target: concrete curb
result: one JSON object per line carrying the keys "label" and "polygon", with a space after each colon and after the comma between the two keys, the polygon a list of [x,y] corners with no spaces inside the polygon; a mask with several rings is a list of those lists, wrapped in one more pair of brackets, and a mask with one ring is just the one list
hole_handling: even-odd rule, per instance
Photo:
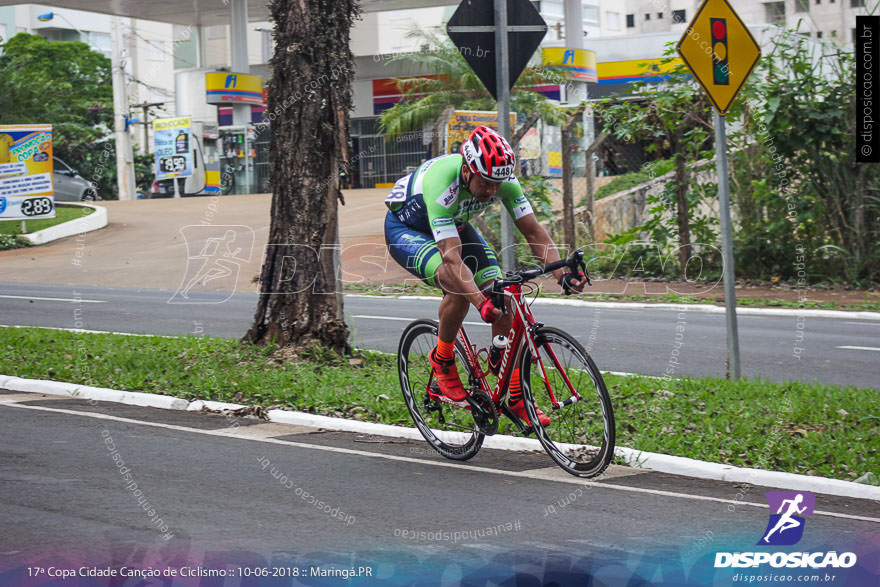
{"label": "concrete curb", "polygon": [[[652,309],[668,311],[716,314],[726,314],[725,306],[695,303],[689,304],[595,301],[557,299],[559,298],[539,298],[532,303],[539,306],[563,306],[587,308],[637,310]],[[871,320],[880,321],[880,312],[832,310],[810,309],[758,308],[737,306],[737,315],[778,316],[787,317],[802,316],[806,317]],[[346,294],[346,297],[377,298],[408,299],[422,301],[436,300],[439,304],[440,296],[401,296],[354,294]]]}
{"label": "concrete curb", "polygon": [[94,212],[86,216],[69,221],[32,233],[21,236],[34,245],[39,245],[63,238],[100,229],[108,225],[107,209],[96,205],[81,203],[66,202],[63,204],[80,207],[91,208]]}
{"label": "concrete curb", "polygon": [[[854,498],[880,500],[880,487],[833,479],[757,469],[736,467],[676,456],[639,451],[625,447],[617,447],[615,454],[629,463],[633,467],[686,476],[813,492]],[[99,401],[107,401],[140,406],[167,409],[195,411],[206,409],[217,411],[242,409],[246,405],[200,400],[189,402],[180,398],[155,394],[122,391],[47,380],[38,380],[0,375],[0,388],[14,391],[74,397]],[[424,439],[416,429],[323,416],[293,411],[273,409],[268,411],[268,417],[271,422],[374,435],[419,440]],[[537,439],[498,435],[485,438],[484,447],[503,450],[543,450]],[[554,466],[548,459],[548,467]]]}

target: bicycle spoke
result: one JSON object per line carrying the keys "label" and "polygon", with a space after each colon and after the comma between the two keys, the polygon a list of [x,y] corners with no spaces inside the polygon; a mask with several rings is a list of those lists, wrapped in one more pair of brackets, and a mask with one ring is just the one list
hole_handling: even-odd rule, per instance
{"label": "bicycle spoke", "polygon": [[570,473],[581,476],[595,476],[603,471],[612,457],[614,442],[613,416],[610,400],[600,373],[579,343],[564,332],[544,327],[536,338],[539,354],[539,362],[524,361],[523,371],[528,374],[529,393],[536,406],[553,420],[546,428],[537,427],[536,433],[552,458]]}
{"label": "bicycle spoke", "polygon": [[[428,321],[416,321],[405,330],[401,340],[398,359],[402,389],[408,408],[419,431],[437,451],[449,458],[463,460],[472,457],[480,448],[484,436],[477,430],[472,414],[467,409],[435,400],[428,395],[428,386],[432,384],[431,366],[427,356],[437,343],[436,324]],[[468,381],[467,364],[462,355],[462,350],[457,344],[456,349],[457,363],[462,381]]]}

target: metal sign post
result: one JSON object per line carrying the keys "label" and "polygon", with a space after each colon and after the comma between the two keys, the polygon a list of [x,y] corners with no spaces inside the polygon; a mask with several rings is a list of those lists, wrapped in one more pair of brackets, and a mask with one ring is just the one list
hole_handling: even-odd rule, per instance
{"label": "metal sign post", "polygon": [[728,376],[734,378],[741,376],[734,282],[735,278],[730,207],[726,130],[724,117],[762,55],[759,46],[728,0],[704,0],[677,45],[678,52],[708,96],[714,108],[713,112],[720,215],[728,356]]}
{"label": "metal sign post", "polygon": [[738,329],[736,316],[735,279],[731,221],[725,119],[717,111],[713,109],[713,119],[715,130],[716,156],[716,166],[718,178],[718,191],[720,211],[720,225],[722,244],[723,280],[726,314],[726,322],[728,357],[728,376],[737,379],[741,377],[740,360],[738,338]]}
{"label": "metal sign post", "polygon": [[[447,32],[451,40],[497,102],[499,121],[499,132],[509,140],[512,133],[509,117],[510,109],[510,90],[547,32],[547,25],[529,0],[464,0],[449,20]],[[513,223],[508,214],[501,214],[501,237],[502,241],[501,264],[504,271],[514,270],[515,256],[513,241]],[[491,52],[488,47],[494,47],[494,59]]]}
{"label": "metal sign post", "polygon": [[[510,118],[510,78],[509,68],[504,66],[509,62],[509,48],[507,30],[508,17],[507,12],[507,0],[494,0],[496,64],[496,79],[497,107],[500,133],[505,137],[511,137]],[[501,267],[504,272],[515,271],[515,256],[514,227],[510,214],[500,214],[502,251],[501,256]]]}

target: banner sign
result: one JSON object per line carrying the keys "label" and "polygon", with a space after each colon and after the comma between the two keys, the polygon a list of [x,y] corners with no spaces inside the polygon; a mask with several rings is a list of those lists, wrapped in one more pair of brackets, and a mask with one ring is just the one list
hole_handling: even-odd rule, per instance
{"label": "banner sign", "polygon": [[[455,111],[446,126],[446,144],[448,153],[456,153],[460,152],[462,142],[466,141],[474,129],[478,126],[483,125],[498,131],[498,116],[496,111]],[[510,128],[515,129],[515,114],[511,112],[510,119]]]}
{"label": "banner sign", "polygon": [[190,116],[174,118],[154,119],[153,124],[155,147],[156,179],[160,180],[179,177],[190,177],[192,173],[191,124]]}
{"label": "banner sign", "polygon": [[0,125],[0,220],[25,220],[55,217],[53,170],[52,125]]}
{"label": "banner sign", "polygon": [[240,73],[220,72],[205,73],[206,91],[207,104],[218,104],[241,103],[265,105],[262,80],[259,76]]}
{"label": "banner sign", "polygon": [[542,48],[542,63],[544,67],[551,67],[559,70],[565,74],[567,78],[593,83],[598,82],[596,55],[592,50],[565,48]]}

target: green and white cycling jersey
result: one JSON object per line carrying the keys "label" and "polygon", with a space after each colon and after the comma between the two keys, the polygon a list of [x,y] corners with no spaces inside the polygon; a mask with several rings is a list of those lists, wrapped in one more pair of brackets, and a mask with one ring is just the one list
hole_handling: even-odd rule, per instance
{"label": "green and white cycling jersey", "polygon": [[532,207],[525,196],[516,177],[512,176],[501,184],[495,196],[485,202],[480,202],[464,187],[460,172],[464,158],[459,154],[451,154],[428,160],[412,173],[398,180],[385,201],[387,206],[401,222],[423,233],[432,233],[436,241],[458,236],[458,228],[499,200],[515,220],[533,213]]}

